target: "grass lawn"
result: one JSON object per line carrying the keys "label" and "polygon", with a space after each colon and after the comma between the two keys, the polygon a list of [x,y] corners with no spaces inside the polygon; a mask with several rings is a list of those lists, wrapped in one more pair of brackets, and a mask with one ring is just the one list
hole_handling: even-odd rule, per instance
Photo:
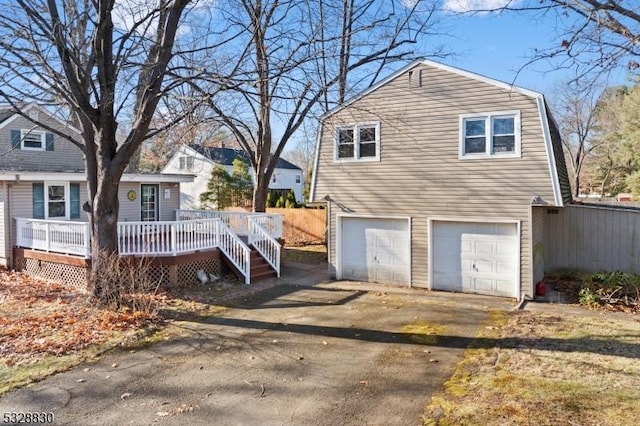
{"label": "grass lawn", "polygon": [[640,397],[640,323],[637,316],[624,317],[601,314],[585,309],[583,315],[553,315],[524,311],[494,315],[473,346],[466,351],[465,357],[440,394],[435,396],[426,408],[423,422],[427,425],[617,425],[636,424]]}

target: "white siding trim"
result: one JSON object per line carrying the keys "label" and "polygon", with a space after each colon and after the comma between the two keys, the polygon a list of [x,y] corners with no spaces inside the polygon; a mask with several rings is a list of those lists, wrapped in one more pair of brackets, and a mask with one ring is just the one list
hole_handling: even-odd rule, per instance
{"label": "white siding trim", "polygon": [[480,223],[500,223],[515,224],[518,241],[518,248],[517,255],[518,261],[516,267],[516,288],[512,297],[519,298],[522,287],[521,277],[522,253],[522,244],[521,221],[504,218],[490,218],[468,217],[441,217],[436,216],[428,218],[428,279],[427,288],[433,291],[433,252],[434,254],[433,245],[434,241],[433,236],[433,222],[457,222]]}
{"label": "white siding trim", "polygon": [[556,166],[555,157],[549,126],[544,98],[541,94],[537,99],[539,113],[547,155],[548,163],[554,196],[555,206],[562,207],[564,206],[563,200],[561,194],[559,180]]}
{"label": "white siding trim", "polygon": [[412,288],[412,279],[413,257],[411,243],[412,237],[411,216],[391,215],[357,214],[347,213],[336,213],[336,220],[336,279],[342,280],[342,237],[342,222],[344,218],[377,219],[407,220],[409,236],[408,234],[408,249],[409,257],[408,280],[408,286]]}
{"label": "white siding trim", "polygon": [[320,152],[320,147],[324,126],[324,122],[319,126],[319,130],[317,134],[314,159],[313,168],[313,172],[310,191],[309,202],[316,202],[316,193],[315,195],[317,178]]}

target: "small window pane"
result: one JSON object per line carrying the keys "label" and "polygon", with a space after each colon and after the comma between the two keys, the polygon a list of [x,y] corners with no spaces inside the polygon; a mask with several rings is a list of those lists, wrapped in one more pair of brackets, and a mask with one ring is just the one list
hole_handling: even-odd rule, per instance
{"label": "small window pane", "polygon": [[339,145],[338,156],[338,158],[350,158],[354,156],[354,145],[352,144],[350,145]]}
{"label": "small window pane", "polygon": [[375,157],[376,155],[376,146],[375,142],[371,143],[361,143],[360,146],[360,157]]}
{"label": "small window pane", "polygon": [[354,148],[353,129],[340,129],[338,132],[338,158],[354,158]]}
{"label": "small window pane", "polygon": [[48,191],[49,201],[64,201],[65,195],[65,187],[61,185],[52,185],[48,187]]}
{"label": "small window pane", "polygon": [[515,137],[512,135],[508,135],[506,136],[494,136],[493,141],[493,152],[497,153],[506,152],[515,152]]}
{"label": "small window pane", "polygon": [[346,144],[353,143],[353,130],[349,129],[340,129],[339,132],[339,144]]}
{"label": "small window pane", "polygon": [[493,120],[493,128],[494,134],[498,135],[509,134],[514,134],[514,120],[511,116],[507,118],[497,118]]}
{"label": "small window pane", "polygon": [[484,136],[482,137],[469,137],[465,138],[465,148],[464,150],[465,154],[480,153],[486,153],[486,140]]}
{"label": "small window pane", "polygon": [[465,137],[474,136],[485,136],[485,119],[479,120],[465,120]]}
{"label": "small window pane", "polygon": [[375,142],[376,138],[376,131],[375,127],[361,127],[359,130],[359,138],[360,142]]}

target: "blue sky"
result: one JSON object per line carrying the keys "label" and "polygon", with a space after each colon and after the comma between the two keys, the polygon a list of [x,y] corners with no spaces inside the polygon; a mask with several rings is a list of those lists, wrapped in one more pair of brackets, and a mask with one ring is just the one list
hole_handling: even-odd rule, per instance
{"label": "blue sky", "polygon": [[[570,78],[571,71],[554,69],[552,64],[540,62],[529,66],[517,74],[518,69],[527,63],[536,48],[541,49],[549,48],[558,42],[554,38],[555,28],[552,15],[545,18],[528,13],[518,13],[508,12],[503,14],[461,15],[447,14],[446,23],[451,29],[452,36],[443,41],[454,56],[440,61],[451,65],[526,88],[544,93],[548,96],[552,95],[554,86]],[[610,80],[612,84],[621,84],[627,82],[626,70],[620,70],[613,73]]]}

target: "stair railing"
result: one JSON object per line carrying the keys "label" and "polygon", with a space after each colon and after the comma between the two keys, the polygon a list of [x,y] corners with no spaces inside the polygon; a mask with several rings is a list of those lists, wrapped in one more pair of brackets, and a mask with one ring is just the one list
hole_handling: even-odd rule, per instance
{"label": "stair railing", "polygon": [[243,275],[245,279],[245,284],[250,284],[250,261],[251,249],[221,220],[217,218],[217,230],[216,234],[218,238],[218,247],[232,263]]}
{"label": "stair railing", "polygon": [[276,273],[279,278],[280,276],[280,257],[281,245],[274,238],[270,236],[266,229],[253,217],[248,217],[249,229],[249,233],[248,237],[249,245],[254,247],[267,262],[269,263]]}

